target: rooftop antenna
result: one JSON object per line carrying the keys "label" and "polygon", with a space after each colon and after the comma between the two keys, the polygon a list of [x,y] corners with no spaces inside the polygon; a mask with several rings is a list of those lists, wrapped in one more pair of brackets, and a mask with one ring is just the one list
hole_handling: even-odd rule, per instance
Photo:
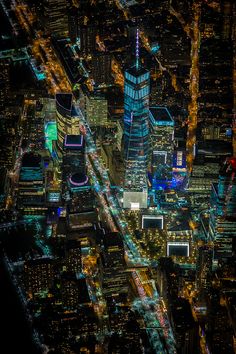
{"label": "rooftop antenna", "polygon": [[136,59],[135,64],[137,71],[139,68],[139,30],[137,27],[136,34],[136,46],[135,57]]}

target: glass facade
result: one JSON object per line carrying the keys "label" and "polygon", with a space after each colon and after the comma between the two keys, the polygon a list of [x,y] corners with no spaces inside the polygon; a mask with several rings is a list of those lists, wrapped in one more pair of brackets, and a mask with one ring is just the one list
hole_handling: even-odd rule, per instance
{"label": "glass facade", "polygon": [[172,182],[173,153],[174,149],[174,122],[167,108],[165,107],[155,106],[157,107],[150,107],[150,115],[151,145],[152,149],[151,160],[152,184],[152,187],[156,189],[165,188],[169,187]]}
{"label": "glass facade", "polygon": [[124,198],[123,204],[124,208],[132,208],[137,205],[138,209],[147,207],[147,174],[149,147],[149,104],[150,82],[150,72],[140,66],[134,66],[125,71],[124,100],[124,145],[125,165]]}
{"label": "glass facade", "polygon": [[44,173],[43,167],[43,163],[42,159],[40,155],[35,155],[31,153],[24,154],[22,165],[20,169],[19,181],[18,188],[18,207],[21,209],[26,206],[41,205],[44,203],[45,199]]}
{"label": "glass facade", "polygon": [[63,148],[63,142],[65,138],[66,135],[74,134],[78,134],[80,133],[79,122],[79,118],[78,116],[73,114],[72,94],[63,93],[59,93],[61,94],[56,94],[56,104],[57,126],[57,138],[58,136],[57,145],[62,152]]}
{"label": "glass facade", "polygon": [[150,81],[150,74],[147,70],[140,67],[138,69],[134,66],[125,72],[124,103],[124,149],[126,164],[126,174],[125,185],[132,190],[142,190],[146,182],[146,173],[148,160],[149,144],[149,103]]}
{"label": "glass facade", "polygon": [[147,161],[149,146],[148,138],[149,130],[149,114],[148,107],[149,109],[150,73],[146,70],[142,68],[136,70],[134,67],[125,71],[124,106],[124,138],[125,158],[129,161],[144,162],[144,169],[147,165]]}

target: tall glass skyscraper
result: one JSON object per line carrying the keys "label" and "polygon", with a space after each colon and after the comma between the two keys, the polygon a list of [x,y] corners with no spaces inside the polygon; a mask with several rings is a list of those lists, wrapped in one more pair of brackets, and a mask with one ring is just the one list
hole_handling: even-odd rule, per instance
{"label": "tall glass skyscraper", "polygon": [[130,208],[134,207],[141,208],[145,208],[147,205],[147,179],[146,179],[148,159],[149,143],[148,134],[149,136],[149,103],[150,81],[150,72],[142,67],[139,62],[138,49],[138,30],[137,32],[136,63],[125,72],[124,99],[124,145],[125,163],[124,202],[124,208]]}
{"label": "tall glass skyscraper", "polygon": [[138,160],[147,163],[148,150],[149,118],[149,103],[150,81],[150,72],[139,66],[137,69],[135,65],[125,72],[124,105],[124,133],[125,155],[126,160]]}

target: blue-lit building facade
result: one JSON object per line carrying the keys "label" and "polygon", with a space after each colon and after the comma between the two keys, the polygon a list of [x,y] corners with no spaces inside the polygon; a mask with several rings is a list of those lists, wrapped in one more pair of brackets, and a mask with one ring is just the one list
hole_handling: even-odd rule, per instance
{"label": "blue-lit building facade", "polygon": [[124,102],[124,140],[125,158],[129,161],[138,161],[147,167],[147,162],[149,147],[149,142],[148,138],[149,132],[149,110],[150,76],[150,72],[140,66],[137,70],[136,66],[135,66],[125,72]]}
{"label": "blue-lit building facade", "polygon": [[125,71],[124,98],[124,146],[125,168],[124,197],[124,208],[132,208],[132,204],[139,208],[147,208],[147,173],[149,150],[149,104],[150,82],[150,72],[137,64]]}
{"label": "blue-lit building facade", "polygon": [[236,235],[236,158],[227,158],[220,170],[218,183],[213,183],[212,186],[211,207],[209,226],[209,240],[213,242],[214,246],[213,259],[213,266],[218,266],[220,262],[225,260],[229,257],[232,257],[233,251],[233,246]]}
{"label": "blue-lit building facade", "polygon": [[32,211],[33,209],[37,210],[43,208],[44,210],[45,196],[45,190],[44,169],[42,157],[38,154],[30,153],[26,153],[22,159],[22,163],[20,171],[18,187],[18,208],[27,210],[28,209]]}
{"label": "blue-lit building facade", "polygon": [[155,189],[165,189],[171,185],[173,176],[173,170],[174,130],[174,122],[170,114],[169,110],[165,107],[158,107],[150,107],[150,120],[151,142],[151,165],[152,187]]}

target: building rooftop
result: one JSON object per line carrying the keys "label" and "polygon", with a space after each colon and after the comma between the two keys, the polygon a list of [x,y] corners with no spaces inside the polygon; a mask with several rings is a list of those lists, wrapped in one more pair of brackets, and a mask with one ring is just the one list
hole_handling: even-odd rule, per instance
{"label": "building rooftop", "polygon": [[[90,210],[83,212],[78,212],[74,213],[69,210],[69,219],[70,229],[72,230],[93,229],[93,225],[97,222],[97,216],[95,211],[94,210]],[[83,231],[83,235],[84,237],[84,233]]]}
{"label": "building rooftop", "polygon": [[67,150],[82,150],[84,147],[85,143],[83,135],[67,135],[65,136],[64,145],[64,149]]}
{"label": "building rooftop", "polygon": [[78,290],[78,302],[81,304],[90,303],[90,299],[88,290],[86,280],[84,277],[78,278],[76,277],[75,273],[69,272],[64,272],[62,275],[63,282],[64,281],[71,281],[77,284]]}
{"label": "building rooftop", "polygon": [[79,240],[75,239],[69,239],[68,241],[67,239],[66,246],[66,250],[76,249],[80,248],[79,249],[81,248],[81,244]]}
{"label": "building rooftop", "polygon": [[177,217],[172,217],[172,219],[167,227],[168,231],[184,231],[191,230],[191,228],[189,224],[189,222],[191,219],[191,214],[189,210],[181,211],[183,210],[179,211]]}
{"label": "building rooftop", "polygon": [[30,259],[26,261],[26,265],[30,267],[37,267],[39,265],[52,264],[54,263],[54,259],[53,257],[43,256],[39,258],[36,258]]}
{"label": "building rooftop", "polygon": [[190,303],[186,299],[178,297],[175,301],[173,306],[172,307],[172,317],[174,325],[176,331],[181,332],[183,332],[196,325],[192,315]]}
{"label": "building rooftop", "polygon": [[169,125],[173,126],[174,124],[174,122],[168,109],[166,108],[168,107],[155,106],[157,107],[150,107],[149,112],[150,110],[150,118],[153,124],[156,125]]}
{"label": "building rooftop", "polygon": [[203,154],[222,155],[231,155],[232,153],[232,143],[230,142],[219,140],[207,140],[205,141],[199,141],[197,145],[197,154]]}
{"label": "building rooftop", "polygon": [[58,104],[63,108],[67,110],[71,111],[72,107],[72,94],[70,93],[57,93],[55,97],[56,99],[57,104]]}
{"label": "building rooftop", "polygon": [[69,181],[72,187],[82,187],[87,185],[88,183],[88,176],[82,173],[76,173],[72,175],[71,175],[69,179]]}
{"label": "building rooftop", "polygon": [[79,280],[78,278],[79,294],[79,302],[82,303],[88,303],[90,302],[90,298],[87,286],[86,279],[84,278],[80,278]]}
{"label": "building rooftop", "polygon": [[143,75],[149,73],[149,71],[140,65],[139,66],[137,70],[137,67],[135,65],[126,70],[126,72],[127,72],[133,76],[135,76],[135,77]]}
{"label": "building rooftop", "polygon": [[125,247],[123,245],[122,237],[121,239],[120,233],[116,232],[112,232],[107,234],[106,235],[104,238],[104,243],[106,248],[117,246],[121,248]]}
{"label": "building rooftop", "polygon": [[5,192],[5,187],[7,175],[7,169],[4,167],[0,167],[0,195],[4,194]]}
{"label": "building rooftop", "polygon": [[37,154],[37,155],[31,152],[24,154],[22,160],[22,167],[27,167],[36,168],[41,166],[41,155]]}

